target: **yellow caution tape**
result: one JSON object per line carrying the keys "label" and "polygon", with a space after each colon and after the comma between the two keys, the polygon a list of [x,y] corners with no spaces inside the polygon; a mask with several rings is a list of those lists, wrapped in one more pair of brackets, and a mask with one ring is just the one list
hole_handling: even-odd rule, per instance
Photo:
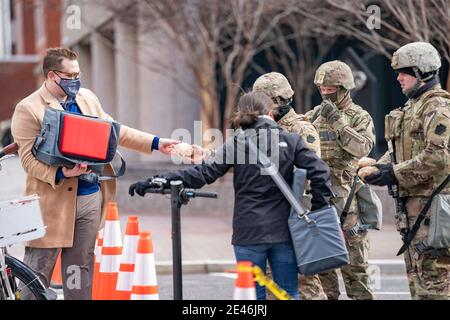
{"label": "yellow caution tape", "polygon": [[254,273],[255,279],[255,280],[260,286],[264,286],[273,293],[276,298],[280,300],[294,300],[286,291],[281,288],[269,277],[267,277],[259,266],[254,266],[250,268],[246,267],[241,267],[240,266],[239,271],[245,272],[245,271]]}

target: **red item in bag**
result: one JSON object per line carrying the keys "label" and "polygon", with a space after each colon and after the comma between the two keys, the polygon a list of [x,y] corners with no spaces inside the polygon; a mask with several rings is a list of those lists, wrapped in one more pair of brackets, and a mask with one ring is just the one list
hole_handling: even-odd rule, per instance
{"label": "red item in bag", "polygon": [[60,151],[63,155],[67,155],[87,158],[99,160],[106,160],[111,131],[111,123],[96,119],[80,116],[68,114],[65,114],[60,135]]}

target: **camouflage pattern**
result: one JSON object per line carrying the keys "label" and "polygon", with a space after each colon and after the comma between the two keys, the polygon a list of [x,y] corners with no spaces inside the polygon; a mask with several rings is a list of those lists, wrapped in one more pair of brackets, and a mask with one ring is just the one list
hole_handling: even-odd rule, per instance
{"label": "camouflage pattern", "polygon": [[286,77],[282,74],[276,72],[272,72],[263,75],[258,78],[254,83],[252,91],[262,92],[266,94],[272,98],[280,97],[284,99],[289,99],[295,94],[291,87]]}
{"label": "camouflage pattern", "polygon": [[[346,243],[349,253],[349,264],[341,267],[341,272],[343,277],[347,295],[350,299],[357,300],[372,300],[376,299],[370,286],[370,281],[368,269],[368,261],[369,243],[368,232],[365,231],[352,238],[346,238]],[[338,276],[336,270],[330,270],[319,275],[320,280],[328,299],[331,300],[337,300],[340,295]]]}
{"label": "camouflage pattern", "polygon": [[326,119],[320,115],[322,105],[317,106],[305,115],[306,119],[312,122],[319,132],[321,148],[321,157],[329,166],[331,170],[333,191],[338,198],[347,198],[353,178],[355,175],[359,159],[368,155],[374,146],[375,140],[375,132],[371,116],[363,109],[359,106],[354,104],[348,92],[344,100],[337,106],[342,115],[340,119],[333,123],[328,123]]}
{"label": "camouflage pattern", "polygon": [[341,86],[347,90],[351,90],[355,88],[354,78],[351,70],[349,66],[343,62],[338,60],[334,60],[323,64],[318,68],[315,75],[314,84],[317,86],[334,86],[338,87]]}
{"label": "camouflage pattern", "polygon": [[398,49],[393,55],[391,65],[394,70],[405,68],[416,68],[423,73],[426,73],[439,70],[441,66],[441,61],[440,56],[438,52],[430,43],[422,42],[414,42],[405,45]]}
{"label": "camouflage pattern", "polygon": [[[353,78],[350,68],[341,61],[332,61],[322,65],[316,74],[315,85],[320,86],[340,86],[347,89],[343,97],[336,106],[341,116],[331,123],[321,115],[322,104],[316,107],[305,115],[308,120],[312,122],[319,132],[321,148],[321,158],[330,166],[332,187],[335,196],[333,202],[340,216],[350,192],[352,182],[355,175],[359,159],[368,155],[374,146],[375,140],[375,132],[372,118],[366,111],[352,101],[349,90],[354,87]],[[350,264],[341,269],[344,279],[348,296],[354,299],[375,299],[369,285],[368,262],[368,255],[369,245],[367,231],[363,231],[359,234],[352,236],[345,232],[346,242],[350,257]],[[336,271],[333,270],[319,276],[323,288],[329,299],[337,299],[340,294]],[[359,222],[356,196],[350,206],[349,213],[343,226],[344,231],[350,230]]]}
{"label": "camouflage pattern", "polygon": [[278,123],[281,127],[290,132],[298,133],[302,137],[308,148],[316,152],[319,157],[321,156],[320,145],[320,140],[318,132],[315,128],[310,122],[306,120],[305,116],[297,114],[292,108]]}
{"label": "camouflage pattern", "polygon": [[328,300],[327,296],[322,286],[321,279],[320,281],[319,275],[315,275],[311,276],[299,276],[299,286],[300,300]]}
{"label": "camouflage pattern", "polygon": [[[385,138],[394,141],[396,152],[397,163],[394,167],[394,172],[400,184],[400,197],[419,196],[429,196],[443,180],[446,174],[450,173],[450,94],[438,84],[415,100],[408,100],[403,109],[397,109],[390,112],[385,121]],[[388,151],[378,162],[385,163],[390,163]],[[450,194],[450,186],[443,190],[440,194]]]}
{"label": "camouflage pattern", "polygon": [[[283,118],[278,121],[278,124],[286,130],[290,132],[298,133],[302,137],[308,148],[316,152],[320,157],[320,143],[317,131],[313,125],[302,115],[297,114],[292,108]],[[284,99],[291,99],[294,93],[287,78],[282,74],[276,72],[272,72],[260,76],[255,82],[252,90],[264,93],[273,99],[280,97]]]}
{"label": "camouflage pattern", "polygon": [[[416,99],[409,99],[403,109],[395,109],[386,117],[385,126],[385,136],[394,142],[396,151],[397,163],[394,167],[394,173],[400,183],[400,196],[407,198],[406,205],[410,227],[413,223],[430,195],[450,172],[450,94],[446,91],[441,89],[440,85],[436,85]],[[420,245],[427,237],[430,226],[423,222],[408,251],[405,252],[405,262],[411,257],[413,270],[408,273],[411,295],[413,299],[450,299],[450,248],[428,249],[420,253]],[[383,164],[391,161],[387,152],[378,162]],[[447,186],[440,194],[450,196],[450,186]]]}
{"label": "camouflage pattern", "polygon": [[[416,252],[416,248],[427,239],[430,226],[426,224],[422,224],[409,249],[404,254],[405,261],[408,261],[410,255],[412,259],[412,271],[407,273],[411,295],[414,300],[450,300],[450,248],[430,249],[421,253]],[[406,205],[408,216],[410,221],[415,221],[421,210],[427,201],[427,197],[414,197],[407,200]]]}

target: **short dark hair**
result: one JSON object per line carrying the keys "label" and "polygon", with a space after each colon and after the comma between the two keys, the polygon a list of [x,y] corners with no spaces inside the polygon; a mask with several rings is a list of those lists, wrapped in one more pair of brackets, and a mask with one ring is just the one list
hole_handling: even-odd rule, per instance
{"label": "short dark hair", "polygon": [[64,59],[72,60],[77,60],[77,54],[73,50],[66,48],[48,48],[46,52],[45,56],[43,60],[43,72],[46,79],[49,71],[55,70],[59,70]]}

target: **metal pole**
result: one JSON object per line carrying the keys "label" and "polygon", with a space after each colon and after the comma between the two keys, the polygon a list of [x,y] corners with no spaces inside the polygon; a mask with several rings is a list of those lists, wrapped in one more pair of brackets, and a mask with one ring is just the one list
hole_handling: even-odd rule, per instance
{"label": "metal pole", "polygon": [[181,205],[180,192],[183,186],[181,181],[171,181],[171,200],[172,222],[172,241],[173,263],[173,288],[174,300],[182,300],[182,258],[181,235],[181,222],[180,213]]}

